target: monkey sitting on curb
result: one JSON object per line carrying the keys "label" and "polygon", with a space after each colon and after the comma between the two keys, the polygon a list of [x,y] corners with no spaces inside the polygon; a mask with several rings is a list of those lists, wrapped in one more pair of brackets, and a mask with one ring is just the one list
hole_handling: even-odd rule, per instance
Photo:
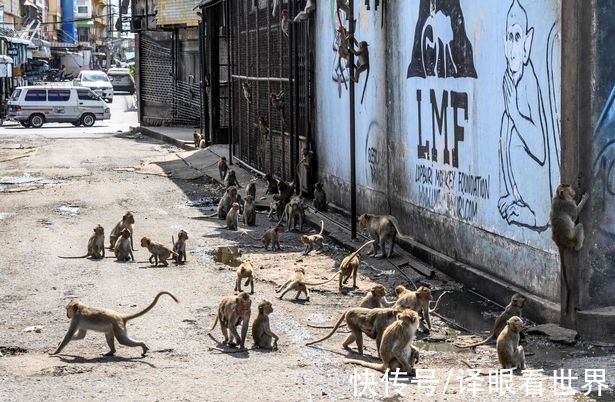
{"label": "monkey sitting on curb", "polygon": [[87,252],[84,256],[73,257],[59,256],[59,258],[68,259],[77,259],[89,257],[93,259],[100,259],[105,257],[104,234],[104,228],[98,224],[93,230],[94,234],[90,237],[88,241]]}
{"label": "monkey sitting on curb", "polygon": [[173,257],[176,263],[181,264],[187,262],[186,253],[186,242],[189,238],[187,232],[180,230],[178,234],[178,239],[176,243],[172,235],[173,251],[177,253],[177,257]]}
{"label": "monkey sitting on curb", "polygon": [[228,167],[226,159],[226,157],[221,157],[218,163],[218,167],[220,178],[223,182],[228,172]]}
{"label": "monkey sitting on curb", "polygon": [[254,294],[254,286],[253,265],[251,261],[245,260],[247,261],[242,262],[237,269],[236,274],[237,275],[236,282],[234,290],[238,292],[242,292],[241,285],[241,280],[246,279],[244,286],[250,285],[251,289],[249,294]]}
{"label": "monkey sitting on curb", "polygon": [[[116,242],[119,237],[123,229],[128,229],[130,233],[130,240],[133,248],[134,246],[132,235],[133,231],[133,226],[135,222],[133,214],[130,212],[126,212],[123,216],[121,221],[117,223],[113,229],[110,234],[110,244],[109,249],[113,250]],[[134,247],[132,250],[135,251]]]}
{"label": "monkey sitting on curb", "polygon": [[314,246],[318,246],[318,251],[323,248],[323,243],[324,239],[323,235],[324,229],[324,222],[325,221],[321,220],[321,229],[318,234],[308,235],[303,235],[301,239],[305,247],[305,251],[304,251],[303,255],[306,256],[313,250]]}
{"label": "monkey sitting on curb", "polygon": [[104,332],[110,351],[104,354],[106,356],[113,356],[116,351],[114,344],[114,337],[121,344],[126,346],[142,348],[142,356],[144,356],[149,349],[145,343],[132,340],[127,336],[126,323],[149,312],[157,303],[159,298],[165,294],[170,296],[176,303],[180,303],[177,298],[169,292],[163,291],[158,293],[151,304],[141,311],[133,314],[126,315],[118,313],[112,310],[100,308],[90,307],[76,300],[72,300],[66,305],[67,317],[71,320],[69,328],[61,343],[52,355],[60,353],[67,344],[72,340],[79,340],[85,338],[87,331],[90,330]]}
{"label": "monkey sitting on curb", "polygon": [[[228,296],[221,299],[215,321],[209,330],[211,332],[216,326],[219,320],[225,343],[232,347],[239,345],[241,349],[245,349],[245,341],[247,333],[251,311],[251,300],[249,294],[242,292],[236,296]],[[242,324],[241,335],[240,337],[236,327]]]}
{"label": "monkey sitting on curb", "polygon": [[121,231],[119,239],[115,242],[114,251],[115,256],[118,261],[127,261],[131,259],[134,261],[133,248],[131,239],[132,235],[128,228],[126,228]]}
{"label": "monkey sitting on curb", "polygon": [[573,188],[567,184],[561,184],[557,187],[555,195],[552,201],[550,216],[552,235],[553,240],[559,248],[572,248],[576,251],[581,250],[585,237],[583,223],[575,224],[579,215],[588,198],[587,194],[583,195],[578,205],[576,204],[575,199],[576,194]]}
{"label": "monkey sitting on curb", "polygon": [[278,343],[279,337],[271,331],[270,326],[269,315],[273,312],[272,303],[267,300],[263,300],[258,306],[258,314],[252,324],[252,334],[254,341],[254,346],[258,348],[277,350],[278,348],[277,341]]}
{"label": "monkey sitting on curb", "polygon": [[[423,332],[428,332],[431,330],[431,326],[429,314],[434,312],[437,308],[442,298],[448,291],[443,292],[438,298],[433,309],[430,309],[429,305],[432,298],[432,290],[425,286],[419,286],[416,291],[412,291],[406,288],[402,285],[398,285],[395,289],[397,297],[394,307],[401,309],[411,309],[417,312],[421,317],[420,327]],[[427,327],[425,327],[425,322],[427,323]]]}
{"label": "monkey sitting on curb", "polygon": [[143,237],[141,240],[141,246],[148,249],[151,254],[149,260],[150,264],[156,264],[153,266],[158,266],[159,262],[164,266],[169,266],[167,261],[172,254],[175,258],[179,256],[176,252],[161,243],[152,240],[147,237]]}
{"label": "monkey sitting on curb", "polygon": [[497,339],[496,348],[498,359],[503,369],[525,370],[525,359],[523,347],[519,345],[520,334],[523,329],[523,321],[518,317],[513,315],[506,323],[506,325],[500,334]]}

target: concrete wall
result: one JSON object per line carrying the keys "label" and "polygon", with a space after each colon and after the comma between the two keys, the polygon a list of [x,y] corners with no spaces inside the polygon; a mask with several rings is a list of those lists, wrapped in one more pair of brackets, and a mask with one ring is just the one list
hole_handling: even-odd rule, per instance
{"label": "concrete wall", "polygon": [[[555,302],[559,301],[559,265],[557,251],[549,236],[548,217],[552,193],[559,181],[560,139],[560,4],[558,0],[485,1],[475,0],[456,0],[437,2],[434,10],[429,0],[388,2],[384,22],[381,27],[382,8],[368,10],[363,2],[355,1],[356,37],[369,43],[371,68],[364,104],[359,103],[366,76],[362,76],[357,85],[357,122],[356,127],[358,212],[391,213],[399,217],[407,232],[422,243],[531,294]],[[338,97],[339,86],[333,78],[336,65],[334,0],[320,2],[316,18],[316,142],[321,180],[326,183],[332,202],[349,205],[349,171],[348,150],[348,91],[341,85],[342,98]]]}

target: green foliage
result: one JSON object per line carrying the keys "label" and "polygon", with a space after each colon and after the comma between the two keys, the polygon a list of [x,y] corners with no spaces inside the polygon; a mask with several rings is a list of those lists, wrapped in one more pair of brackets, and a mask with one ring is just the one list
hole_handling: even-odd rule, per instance
{"label": "green foliage", "polygon": [[129,70],[131,75],[133,78],[134,80],[135,76],[135,65],[133,64],[129,66]]}

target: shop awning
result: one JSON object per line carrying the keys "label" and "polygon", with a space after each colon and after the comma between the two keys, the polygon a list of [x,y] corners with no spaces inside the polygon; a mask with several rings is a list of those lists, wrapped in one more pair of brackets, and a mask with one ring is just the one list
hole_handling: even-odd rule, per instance
{"label": "shop awning", "polygon": [[33,49],[37,49],[37,47],[32,41],[25,39],[15,37],[5,36],[0,36],[0,39],[3,39],[10,43],[15,44],[26,45],[28,48]]}
{"label": "shop awning", "polygon": [[0,64],[13,64],[13,59],[11,57],[3,55],[0,55]]}

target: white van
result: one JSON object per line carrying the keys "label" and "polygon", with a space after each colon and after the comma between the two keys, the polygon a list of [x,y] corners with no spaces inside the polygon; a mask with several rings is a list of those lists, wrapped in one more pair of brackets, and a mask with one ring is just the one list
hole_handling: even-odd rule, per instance
{"label": "white van", "polygon": [[83,125],[90,128],[97,120],[110,119],[110,109],[103,99],[87,88],[47,86],[30,86],[26,87],[16,87],[8,101],[8,118],[19,122],[22,126],[38,128],[47,122],[69,122],[76,126]]}

